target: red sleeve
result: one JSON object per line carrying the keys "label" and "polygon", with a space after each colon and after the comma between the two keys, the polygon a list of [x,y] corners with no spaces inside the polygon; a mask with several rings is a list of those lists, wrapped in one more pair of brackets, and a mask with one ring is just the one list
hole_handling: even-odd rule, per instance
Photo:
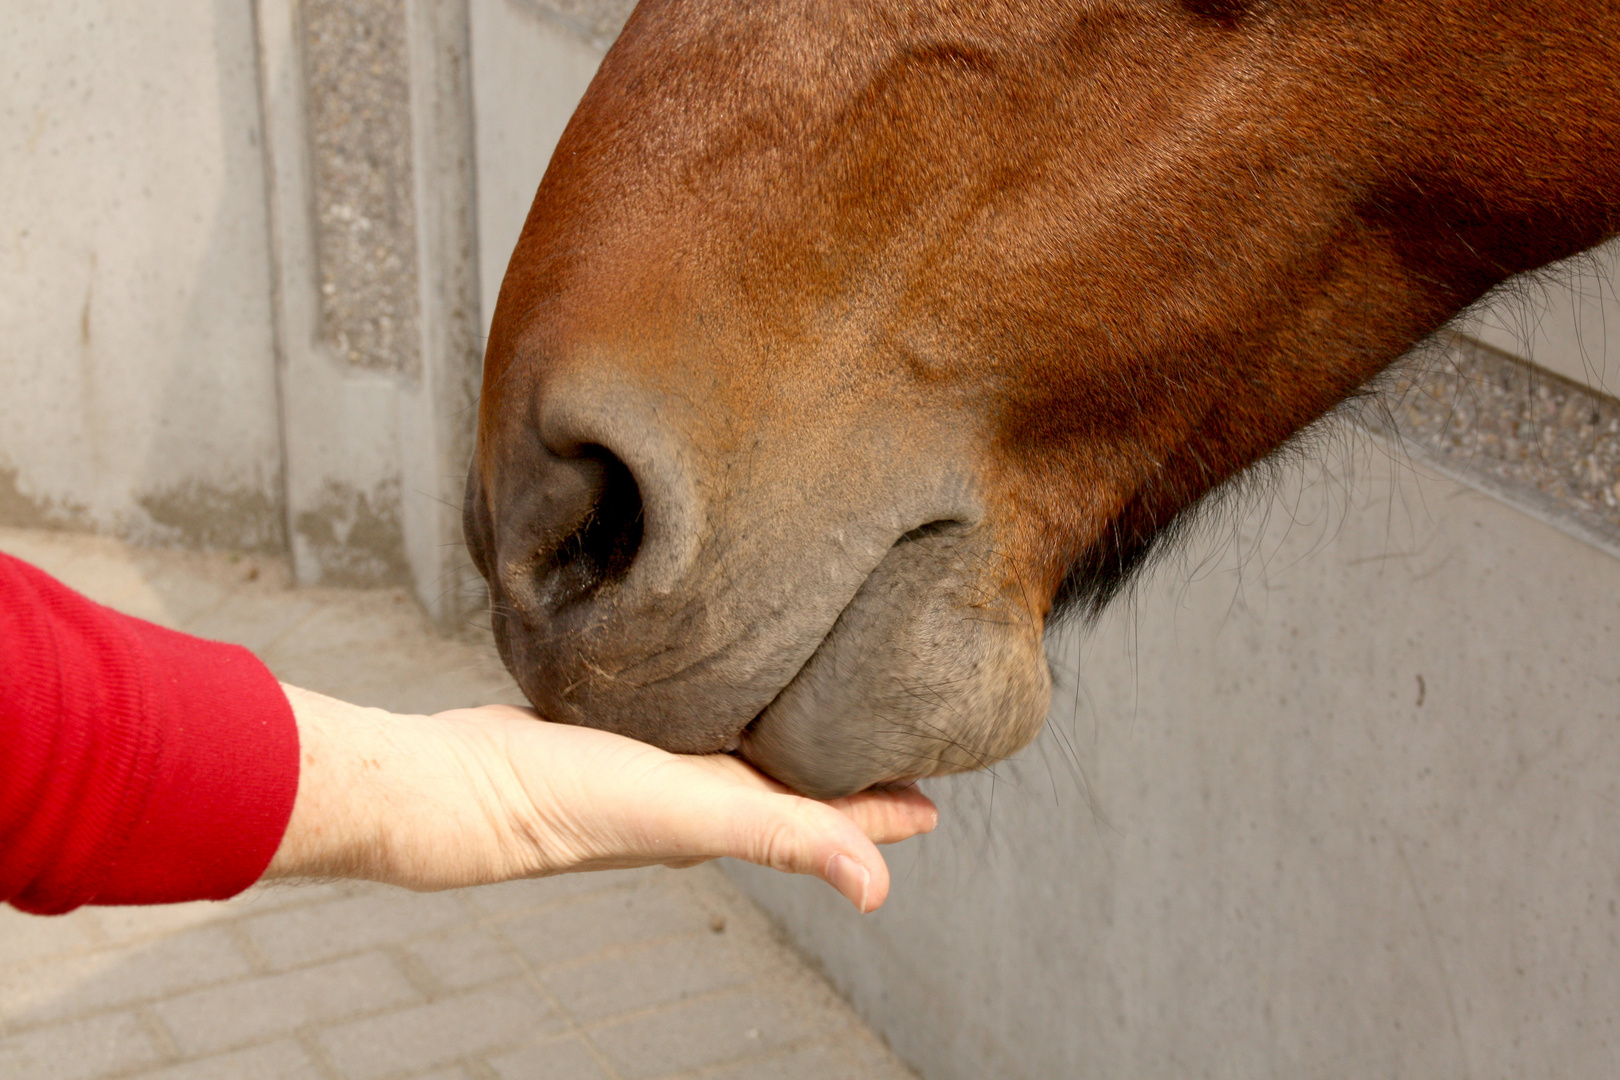
{"label": "red sleeve", "polygon": [[242,647],[204,641],[114,612],[81,596],[25,563],[0,554],[0,900],[35,913],[60,913],[82,904],[146,904],[232,897],[258,879],[275,852],[291,814],[300,766],[297,733],[289,702],[266,667]]}

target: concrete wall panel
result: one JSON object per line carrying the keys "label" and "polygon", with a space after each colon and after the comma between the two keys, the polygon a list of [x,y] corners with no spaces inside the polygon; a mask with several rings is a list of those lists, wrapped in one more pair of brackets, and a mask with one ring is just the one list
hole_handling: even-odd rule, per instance
{"label": "concrete wall panel", "polygon": [[8,6],[0,55],[0,202],[7,210],[0,242],[0,385],[4,386],[4,425],[0,429],[0,515],[14,523],[51,523],[109,531],[143,539],[273,550],[281,545],[280,479],[267,242],[251,6],[243,0],[183,0],[148,8],[94,0],[47,3],[21,0]]}
{"label": "concrete wall panel", "polygon": [[1160,572],[1089,634],[1060,634],[1052,648],[1059,684],[1047,732],[1025,754],[993,771],[928,785],[945,809],[941,830],[895,853],[893,898],[875,917],[860,918],[821,884],[733,865],[733,872],[928,1080],[1113,1077],[1594,1077],[1615,1075],[1620,1054],[1620,561],[1451,480],[1422,475],[1367,435],[1356,472],[1291,484]]}
{"label": "concrete wall panel", "polygon": [[1488,304],[1459,322],[1458,328],[1488,344],[1612,396],[1620,396],[1620,284],[1620,239],[1585,254],[1509,283]]}
{"label": "concrete wall panel", "polygon": [[[613,30],[610,14],[576,10],[575,15],[595,17],[576,25],[558,7],[529,0],[471,0],[470,9],[476,118],[482,327],[486,336],[507,264],[555,145],[602,59],[606,48],[587,33],[606,19]],[[569,9],[591,8],[575,1]]]}

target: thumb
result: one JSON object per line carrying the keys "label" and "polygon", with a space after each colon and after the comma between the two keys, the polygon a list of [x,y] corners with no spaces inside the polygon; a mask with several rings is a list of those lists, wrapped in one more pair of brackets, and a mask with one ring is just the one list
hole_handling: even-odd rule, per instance
{"label": "thumb", "polygon": [[741,790],[722,828],[726,833],[727,855],[786,872],[812,875],[827,881],[863,913],[875,911],[886,899],[890,884],[888,868],[874,843],[850,817],[829,805],[794,795]]}

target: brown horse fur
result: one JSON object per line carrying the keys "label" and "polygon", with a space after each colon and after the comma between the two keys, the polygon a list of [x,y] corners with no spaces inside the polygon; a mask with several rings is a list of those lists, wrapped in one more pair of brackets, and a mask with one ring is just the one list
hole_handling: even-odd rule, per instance
{"label": "brown horse fur", "polygon": [[1040,634],[1055,604],[1095,613],[1187,508],[1287,440],[1499,282],[1620,233],[1620,4],[1612,2],[1011,2],[646,0],[610,53],[554,154],[501,290],[487,355],[479,450],[469,481],[468,542],[491,585],[502,652],[542,714],[607,727],[686,752],[734,748],[782,780],[818,795],[981,764],[1014,750],[1038,730],[1049,690]]}

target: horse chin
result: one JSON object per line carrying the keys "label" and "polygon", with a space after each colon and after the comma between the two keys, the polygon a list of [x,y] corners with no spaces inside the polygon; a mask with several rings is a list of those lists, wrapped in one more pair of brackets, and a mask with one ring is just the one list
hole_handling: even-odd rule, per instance
{"label": "horse chin", "polygon": [[[645,569],[665,546],[660,514],[648,514],[642,549],[628,573],[580,601],[552,605],[529,560],[504,555],[512,571],[491,574],[493,629],[502,658],[542,717],[616,732],[680,754],[733,752],[784,784],[812,797],[840,797],[869,787],[987,766],[1020,748],[1040,730],[1050,694],[1041,623],[993,530],[982,521],[971,486],[949,478],[908,493],[886,493],[879,506],[903,505],[865,528],[783,524],[783,544],[764,543],[759,528],[748,532],[751,557],[711,555],[731,549],[714,542],[695,546],[738,572],[649,577]],[[503,567],[503,553],[487,551],[493,531],[474,512],[468,534],[482,567]],[[511,546],[520,551],[535,546],[527,533],[515,527]],[[807,534],[823,544],[808,551],[789,543]],[[800,519],[833,520],[813,505]],[[924,521],[895,540],[894,527]]]}
{"label": "horse chin", "polygon": [[988,766],[1021,748],[1038,733],[1046,715],[1051,687],[1039,623],[1006,592],[985,596],[985,584],[963,570],[983,561],[964,557],[972,542],[959,535],[939,534],[896,545],[865,582],[801,670],[741,734],[737,752],[761,771],[811,798],[836,798],[869,788]]}

